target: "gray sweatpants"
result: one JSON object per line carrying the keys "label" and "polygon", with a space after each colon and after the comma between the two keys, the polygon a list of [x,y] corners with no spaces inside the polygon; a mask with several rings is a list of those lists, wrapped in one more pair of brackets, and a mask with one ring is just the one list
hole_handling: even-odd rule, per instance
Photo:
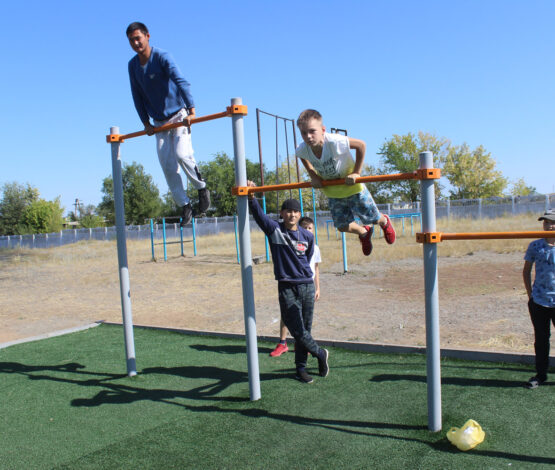
{"label": "gray sweatpants", "polygon": [[[169,188],[176,203],[180,207],[189,203],[189,199],[186,193],[180,173],[180,167],[184,171],[188,179],[195,189],[200,189],[204,188],[206,184],[202,179],[195,161],[190,128],[182,126],[171,130],[157,133],[156,137],[158,158]],[[189,114],[184,107],[183,109],[166,121],[154,121],[154,125],[158,127],[164,124],[173,123],[181,121]]]}

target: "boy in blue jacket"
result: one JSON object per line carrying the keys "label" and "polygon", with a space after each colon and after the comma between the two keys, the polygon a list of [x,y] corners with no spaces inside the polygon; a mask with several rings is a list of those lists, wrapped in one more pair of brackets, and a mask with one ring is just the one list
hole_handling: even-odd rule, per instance
{"label": "boy in blue jacket", "polygon": [[[254,219],[262,230],[268,237],[274,265],[274,272],[275,278],[278,282],[278,289],[281,317],[295,341],[295,347],[296,380],[310,384],[313,380],[306,370],[308,351],[318,359],[319,375],[323,377],[327,376],[329,372],[328,358],[329,353],[325,348],[320,348],[311,335],[314,301],[314,288],[313,275],[309,263],[314,250],[314,238],[311,232],[299,226],[298,222],[301,215],[299,201],[290,198],[282,203],[280,215],[284,222],[279,223],[269,218],[263,211],[253,194],[249,194],[249,206]],[[248,186],[252,187],[256,186],[254,182],[248,180]]]}

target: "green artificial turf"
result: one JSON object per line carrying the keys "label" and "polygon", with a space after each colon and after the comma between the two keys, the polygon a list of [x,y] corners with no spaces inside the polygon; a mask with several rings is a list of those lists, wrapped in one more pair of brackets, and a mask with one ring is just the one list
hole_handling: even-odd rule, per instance
{"label": "green artificial turf", "polygon": [[[555,446],[553,427],[553,382],[532,391],[521,387],[533,372],[529,366],[450,360],[442,360],[442,384],[443,429],[440,434],[427,431],[426,365],[424,356],[369,354],[330,348],[330,375],[326,378],[317,377],[315,359],[308,364],[315,374],[314,383],[307,385],[293,380],[293,352],[274,359],[267,356],[273,344],[259,343],[262,400],[250,402],[244,341],[140,329],[135,329],[138,377],[126,377],[122,327],[103,325],[97,328],[0,350],[1,433],[0,469],[283,469],[443,469],[554,468]],[[463,453],[450,444],[444,435],[451,426],[462,426],[469,417],[481,423],[487,439],[474,449]]]}

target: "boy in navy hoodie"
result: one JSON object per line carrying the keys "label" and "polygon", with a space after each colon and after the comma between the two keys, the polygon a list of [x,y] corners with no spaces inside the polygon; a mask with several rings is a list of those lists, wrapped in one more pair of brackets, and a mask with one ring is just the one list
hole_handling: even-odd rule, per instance
{"label": "boy in navy hoodie", "polygon": [[[328,359],[329,354],[327,350],[319,347],[311,335],[314,301],[314,283],[309,262],[312,256],[314,248],[314,238],[312,233],[297,225],[301,215],[299,201],[290,198],[282,203],[280,215],[284,222],[279,223],[269,218],[263,211],[251,192],[249,196],[249,204],[252,215],[259,226],[268,237],[274,265],[274,274],[278,284],[279,301],[282,320],[295,340],[295,349],[296,379],[310,384],[313,380],[306,370],[308,351],[318,359],[319,375],[323,377],[327,376],[329,372]],[[256,186],[252,181],[248,181],[248,186],[252,187]]]}

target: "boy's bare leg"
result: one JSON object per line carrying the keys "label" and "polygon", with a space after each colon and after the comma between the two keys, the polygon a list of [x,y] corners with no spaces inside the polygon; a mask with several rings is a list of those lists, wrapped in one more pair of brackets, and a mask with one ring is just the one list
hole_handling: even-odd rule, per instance
{"label": "boy's bare leg", "polygon": [[[360,225],[355,222],[351,222],[347,227],[338,228],[339,231],[349,233],[356,234],[360,236],[363,236],[367,234],[367,231],[365,227]],[[381,215],[377,223],[383,228],[387,225],[387,220],[385,216]]]}
{"label": "boy's bare leg", "polygon": [[[363,254],[368,257],[371,253],[373,248],[371,238],[373,231],[373,226],[361,226],[355,222],[351,222],[348,226],[339,228],[340,231],[354,234],[358,235],[359,239],[361,243]],[[381,215],[378,221],[378,223],[382,229],[388,225],[388,219],[383,215]]]}
{"label": "boy's bare leg", "polygon": [[280,320],[280,341],[286,341],[288,330],[283,321],[284,320]]}
{"label": "boy's bare leg", "polygon": [[[368,225],[366,226],[362,226],[352,221],[348,226],[339,228],[340,231],[356,234],[358,235],[362,245],[363,254],[366,256],[370,255],[372,248],[371,235],[372,237],[373,227]],[[377,222],[378,224],[384,232],[385,241],[389,244],[394,244],[396,236],[393,226],[390,222],[389,217],[381,214]]]}

